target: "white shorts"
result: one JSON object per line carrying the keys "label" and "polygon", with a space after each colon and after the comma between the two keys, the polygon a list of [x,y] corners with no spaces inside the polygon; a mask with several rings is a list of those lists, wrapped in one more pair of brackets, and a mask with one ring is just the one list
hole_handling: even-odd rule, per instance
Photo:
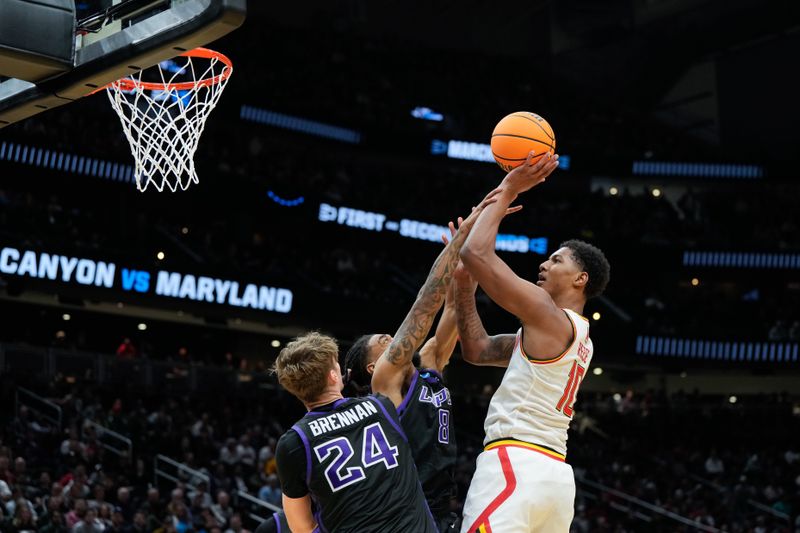
{"label": "white shorts", "polygon": [[532,444],[511,440],[503,440],[492,443],[478,456],[476,470],[470,485],[465,504],[461,533],[568,533],[574,515],[575,483],[573,470],[559,454]]}

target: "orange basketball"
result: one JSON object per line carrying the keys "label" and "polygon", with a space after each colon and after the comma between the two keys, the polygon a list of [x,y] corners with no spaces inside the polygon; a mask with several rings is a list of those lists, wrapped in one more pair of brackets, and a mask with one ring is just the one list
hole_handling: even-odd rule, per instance
{"label": "orange basketball", "polygon": [[508,172],[525,162],[529,153],[532,149],[536,155],[532,161],[537,161],[546,153],[555,153],[556,142],[553,129],[545,119],[535,113],[527,112],[515,112],[505,117],[499,121],[494,130],[491,139],[491,147],[494,158],[501,168]]}

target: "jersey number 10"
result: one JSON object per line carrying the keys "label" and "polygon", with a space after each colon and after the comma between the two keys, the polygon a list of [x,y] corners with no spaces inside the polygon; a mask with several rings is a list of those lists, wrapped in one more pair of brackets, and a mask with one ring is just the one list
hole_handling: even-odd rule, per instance
{"label": "jersey number 10", "polygon": [[344,437],[335,438],[313,448],[319,462],[323,462],[333,455],[333,460],[323,473],[332,491],[335,492],[348,486],[366,479],[364,469],[382,462],[388,470],[398,466],[397,456],[399,448],[390,445],[379,422],[367,426],[364,430],[361,453],[361,466],[345,467],[354,454],[354,450],[349,440]]}
{"label": "jersey number 10", "polygon": [[585,368],[574,361],[570,371],[568,381],[562,396],[557,405],[556,409],[571,418],[574,414],[573,407],[580,384],[585,374]]}

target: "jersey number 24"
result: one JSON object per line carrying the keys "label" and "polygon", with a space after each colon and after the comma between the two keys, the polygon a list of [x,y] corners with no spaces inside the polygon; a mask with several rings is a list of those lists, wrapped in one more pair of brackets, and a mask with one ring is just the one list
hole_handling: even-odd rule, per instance
{"label": "jersey number 24", "polygon": [[364,469],[383,463],[387,469],[392,469],[398,466],[397,456],[399,448],[390,445],[379,421],[368,426],[364,429],[361,449],[361,466],[346,466],[354,454],[353,447],[348,439],[344,437],[339,437],[325,442],[313,448],[319,462],[323,462],[333,455],[333,459],[324,472],[325,477],[332,491],[335,492],[353,484],[363,481],[366,477]]}

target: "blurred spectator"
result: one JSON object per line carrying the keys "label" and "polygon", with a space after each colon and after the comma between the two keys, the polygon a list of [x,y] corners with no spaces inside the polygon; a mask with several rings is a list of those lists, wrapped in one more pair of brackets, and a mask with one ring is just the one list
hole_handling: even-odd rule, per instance
{"label": "blurred spectator", "polygon": [[278,478],[276,474],[270,474],[267,478],[267,482],[259,491],[258,495],[260,499],[276,506],[281,506],[282,494]]}
{"label": "blurred spectator", "polygon": [[225,530],[225,533],[251,533],[242,526],[241,516],[237,513],[231,517],[230,522],[229,528]]}
{"label": "blurred spectator", "polygon": [[126,337],[121,343],[118,347],[116,351],[117,358],[121,360],[127,360],[134,359],[138,357],[138,351],[131,341],[131,339]]}
{"label": "blurred spectator", "polygon": [[144,533],[154,531],[156,523],[152,526],[148,526],[148,520],[144,511],[137,511],[134,515],[133,523],[129,533]]}
{"label": "blurred spectator", "polygon": [[241,460],[237,446],[236,439],[232,438],[228,438],[224,447],[220,449],[219,460],[226,465],[231,466],[235,465]]}
{"label": "blurred spectator", "polygon": [[127,523],[124,516],[121,508],[115,507],[112,512],[111,523],[105,530],[105,533],[132,533],[135,529]]}
{"label": "blurred spectator", "polygon": [[130,489],[127,487],[120,487],[117,491],[117,508],[119,508],[125,518],[126,523],[132,520],[135,511],[133,503],[131,501]]}
{"label": "blurred spectator", "polygon": [[211,511],[216,520],[221,527],[227,526],[234,512],[230,505],[230,499],[229,494],[223,491],[219,491],[217,494],[217,502],[210,507]]}
{"label": "blurred spectator", "polygon": [[242,464],[247,467],[254,468],[256,461],[256,456],[255,451],[251,445],[250,447],[250,440],[249,435],[245,434],[240,437],[239,443],[236,449],[237,454]]}
{"label": "blurred spectator", "polygon": [[189,500],[193,502],[198,499],[200,508],[210,508],[213,503],[212,497],[208,492],[208,485],[205,480],[201,480],[196,484],[196,489],[188,494]]}
{"label": "blurred spectator", "polygon": [[705,470],[708,474],[715,475],[724,473],[724,465],[721,459],[717,455],[715,450],[712,450],[711,455],[706,459],[705,464]]}
{"label": "blurred spectator", "polygon": [[35,531],[37,528],[37,524],[36,519],[28,502],[21,499],[17,501],[13,515],[13,519],[6,525],[8,533],[21,533]]}
{"label": "blurred spectator", "polygon": [[0,480],[10,485],[13,485],[15,481],[15,477],[9,466],[10,461],[8,457],[4,455],[0,455]]}
{"label": "blurred spectator", "polygon": [[72,528],[72,533],[103,533],[105,527],[97,517],[97,512],[93,509],[85,509],[82,513],[82,515]]}

